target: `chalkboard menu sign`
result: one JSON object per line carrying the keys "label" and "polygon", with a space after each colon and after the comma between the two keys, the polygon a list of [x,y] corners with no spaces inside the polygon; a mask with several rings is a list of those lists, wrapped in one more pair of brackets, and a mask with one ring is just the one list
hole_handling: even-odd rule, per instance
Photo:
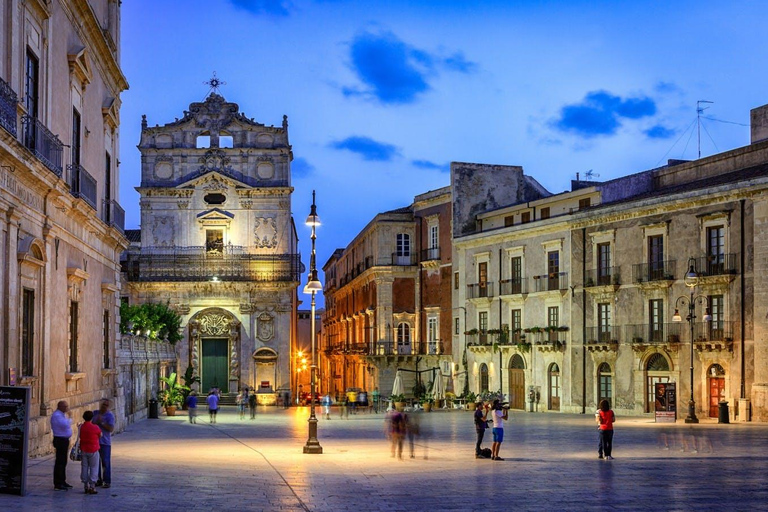
{"label": "chalkboard menu sign", "polygon": [[25,494],[26,477],[27,467],[30,388],[26,387],[2,386],[0,390],[0,493],[21,495]]}

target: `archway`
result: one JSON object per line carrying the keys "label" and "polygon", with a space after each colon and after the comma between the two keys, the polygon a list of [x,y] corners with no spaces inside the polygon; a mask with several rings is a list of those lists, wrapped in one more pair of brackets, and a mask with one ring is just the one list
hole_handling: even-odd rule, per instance
{"label": "archway", "polygon": [[560,371],[558,366],[556,363],[552,363],[549,368],[548,376],[549,378],[549,409],[551,410],[560,411]]}
{"label": "archway", "polygon": [[524,409],[526,393],[525,388],[525,362],[520,354],[514,354],[509,363],[509,399],[510,407],[514,409]]}
{"label": "archway", "polygon": [[648,359],[646,363],[646,412],[653,412],[655,409],[655,383],[665,383],[670,382],[670,367],[669,362],[663,354],[659,353],[653,353]]}
{"label": "archway", "polygon": [[725,378],[726,372],[720,364],[715,363],[710,366],[707,371],[709,394],[709,417],[718,417],[719,407],[719,402],[725,399]]}
{"label": "archway", "polygon": [[240,321],[230,312],[221,308],[208,308],[195,314],[189,321],[189,339],[190,359],[194,372],[201,380],[201,392],[207,392],[210,388],[215,387],[230,393],[235,393],[239,390],[240,368],[239,360],[240,348]]}
{"label": "archway", "polygon": [[483,363],[480,366],[479,374],[480,376],[480,390],[479,388],[480,393],[487,392],[489,388],[489,372],[487,364]]}
{"label": "archway", "polygon": [[599,365],[597,373],[598,383],[598,398],[597,403],[599,404],[603,400],[607,400],[613,408],[612,393],[612,377],[611,368],[608,363],[603,362]]}

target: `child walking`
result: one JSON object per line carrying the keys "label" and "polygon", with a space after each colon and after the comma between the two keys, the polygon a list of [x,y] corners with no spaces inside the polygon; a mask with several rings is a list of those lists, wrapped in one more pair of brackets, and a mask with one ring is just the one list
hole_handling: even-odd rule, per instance
{"label": "child walking", "polygon": [[84,422],[80,427],[80,431],[79,436],[82,455],[81,460],[81,480],[84,484],[85,494],[97,494],[94,483],[98,480],[99,462],[100,453],[99,455],[100,444],[99,440],[102,435],[101,428],[91,422],[94,415],[92,411],[88,410],[83,413],[83,418]]}
{"label": "child walking", "polygon": [[599,459],[613,460],[612,454],[613,424],[615,421],[615,413],[611,410],[607,400],[602,400],[599,405],[600,407],[596,415],[596,419],[599,426],[599,444],[598,449]]}

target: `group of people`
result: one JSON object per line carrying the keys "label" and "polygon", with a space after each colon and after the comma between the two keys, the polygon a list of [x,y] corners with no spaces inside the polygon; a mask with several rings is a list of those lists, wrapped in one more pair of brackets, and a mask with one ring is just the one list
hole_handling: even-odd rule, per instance
{"label": "group of people", "polygon": [[257,400],[256,395],[251,388],[245,387],[238,395],[236,399],[240,418],[241,420],[245,418],[245,412],[246,408],[249,408],[250,414],[250,419],[255,420]]}
{"label": "group of people", "polygon": [[399,411],[393,407],[387,413],[385,420],[385,433],[391,444],[391,457],[396,457],[402,460],[403,456],[403,448],[406,437],[409,442],[409,448],[410,458],[415,458],[415,440],[421,436],[424,440],[424,458],[428,459],[426,442],[430,430],[424,428],[420,423],[419,418],[419,413],[408,414]]}
{"label": "group of people", "polygon": [[[246,407],[250,409],[250,419],[255,419],[256,413],[257,397],[251,388],[245,387],[237,396],[236,401],[240,419],[244,419]],[[206,398],[209,414],[209,422],[214,425],[217,419],[221,398],[221,392],[219,388],[215,387],[210,389],[209,393]],[[195,424],[197,416],[198,400],[197,392],[192,390],[186,400],[189,416],[189,422]]]}
{"label": "group of people", "polygon": [[[82,415],[83,422],[77,425],[78,432],[77,441],[80,450],[81,476],[85,494],[97,494],[95,487],[109,488],[111,484],[111,435],[115,427],[115,415],[110,411],[111,402],[106,398],[100,402],[99,409],[94,411],[86,410]],[[67,482],[66,470],[71,440],[73,433],[71,420],[67,415],[69,408],[67,401],[59,401],[56,410],[51,417],[51,426],[55,451],[54,476],[54,489],[58,491],[66,491],[74,487]]]}

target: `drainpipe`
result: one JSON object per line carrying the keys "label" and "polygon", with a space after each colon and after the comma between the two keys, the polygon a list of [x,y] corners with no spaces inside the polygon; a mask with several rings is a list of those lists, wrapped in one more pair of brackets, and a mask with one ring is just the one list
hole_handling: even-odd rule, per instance
{"label": "drainpipe", "polygon": [[745,199],[740,199],[740,262],[741,270],[740,275],[741,315],[741,337],[740,342],[741,360],[740,399],[746,399],[745,378],[745,312],[746,314],[745,300],[745,235],[744,231],[745,227],[744,217],[745,213]]}
{"label": "drainpipe", "polygon": [[[498,328],[500,333],[498,337],[501,337],[502,323],[502,314],[503,306],[501,296],[501,283],[503,270],[502,255],[502,250],[500,247],[498,251],[499,255],[498,292],[497,290],[499,300],[499,315]],[[499,352],[499,378],[500,392],[504,393],[503,392],[503,383],[502,360],[502,349],[500,344],[497,344]]]}
{"label": "drainpipe", "polygon": [[[587,352],[586,341],[587,337],[586,332],[586,293],[582,286],[582,399],[582,414],[586,414],[586,350]],[[586,228],[582,228],[582,280],[586,275]]]}

